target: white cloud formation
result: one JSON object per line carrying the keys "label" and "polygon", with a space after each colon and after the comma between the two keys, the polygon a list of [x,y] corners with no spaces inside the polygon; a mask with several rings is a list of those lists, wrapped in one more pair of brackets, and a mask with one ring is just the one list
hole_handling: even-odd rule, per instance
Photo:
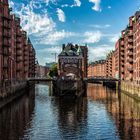
{"label": "white cloud formation", "polygon": [[81,5],[81,1],[79,0],[74,0],[74,4],[70,5],[66,4],[64,4],[60,7],[72,7],[70,8],[76,7],[80,7]]}
{"label": "white cloud formation", "polygon": [[81,1],[79,0],[74,0],[74,5],[72,6],[76,6],[80,7],[81,5]]}
{"label": "white cloud formation", "polygon": [[[21,20],[21,24],[24,30],[28,31],[28,35],[32,35],[32,40],[34,45],[39,47],[42,45],[45,45],[50,46],[54,45],[54,47],[47,47],[44,49],[37,50],[37,56],[39,59],[39,63],[40,61],[42,65],[44,63],[47,61],[52,62],[54,59],[51,58],[55,57],[51,55],[51,53],[56,52],[60,52],[61,45],[58,47],[56,47],[57,44],[61,44],[64,38],[65,39],[72,41],[76,43],[89,43],[90,45],[94,45],[94,43],[98,43],[102,38],[103,36],[111,45],[112,41],[114,43],[118,37],[117,34],[105,34],[100,31],[88,31],[77,33],[64,30],[58,30],[56,26],[56,24],[50,16],[50,13],[46,10],[45,10],[47,6],[50,6],[49,3],[57,4],[58,0],[29,0],[31,1],[26,0],[28,3],[20,5],[19,3],[13,3],[12,0],[10,2],[10,6],[14,8],[14,13],[16,13],[16,15],[20,16]],[[93,60],[93,55],[96,60],[105,56],[106,52],[107,52],[113,48],[114,46],[113,47],[105,45],[100,45],[100,46],[93,48],[95,47],[89,47],[89,52],[90,52],[89,56],[90,60]],[[61,22],[65,22],[66,19],[65,14],[62,9],[58,8],[57,7],[57,11],[58,17]],[[101,0],[88,0],[93,3],[94,3],[93,10],[100,11],[101,11],[100,4]],[[81,1],[79,0],[74,0],[74,4],[72,5],[67,5],[67,7],[80,7],[81,5]],[[110,26],[111,25],[108,24],[104,25],[92,25],[91,27],[102,29],[110,27]],[[36,12],[36,10],[40,10],[40,12]],[[44,8],[43,9],[45,3],[46,7]],[[47,53],[47,58],[46,56]]]}
{"label": "white cloud formation", "polygon": [[95,43],[99,42],[102,36],[102,33],[99,31],[95,31],[97,32],[85,32],[84,35],[85,39],[84,42],[87,43]]}
{"label": "white cloud formation", "polygon": [[[41,49],[37,50],[38,54],[42,55],[41,56],[40,58],[39,56],[39,61],[43,64],[47,63],[46,62],[50,63],[48,62],[54,62],[55,60],[55,53],[58,55],[61,51],[62,50],[62,46],[61,45],[59,46],[50,46],[48,49],[48,47]],[[47,53],[47,58],[46,56]]]}
{"label": "white cloud formation", "polygon": [[71,32],[67,32],[64,30],[60,31],[57,31],[51,32],[46,36],[45,37],[43,36],[38,40],[35,42],[38,44],[53,45],[59,44],[58,43],[60,40],[74,36],[76,36],[76,34]]}
{"label": "white cloud formation", "polygon": [[57,8],[57,13],[59,21],[64,22],[65,22],[65,14],[62,9]]}
{"label": "white cloud formation", "polygon": [[107,24],[103,25],[93,24],[94,25],[89,25],[89,27],[91,27],[101,29],[105,29],[110,27],[112,25]]}
{"label": "white cloud formation", "polygon": [[48,48],[45,48],[37,50],[38,52],[45,53],[45,54],[48,53],[60,53],[61,51],[61,46],[52,46]]}
{"label": "white cloud formation", "polygon": [[90,46],[88,47],[89,51],[88,49],[89,55],[89,61],[91,62],[102,59],[105,59],[107,54],[109,54],[107,53],[114,49],[114,46],[103,44],[101,45],[99,45],[95,47],[95,46],[90,47],[92,46]]}
{"label": "white cloud formation", "polygon": [[90,0],[88,1],[94,4],[95,5],[91,8],[96,11],[101,11],[101,7],[100,6],[101,0]]}
{"label": "white cloud formation", "polygon": [[108,9],[111,9],[113,7],[109,6],[108,5]]}
{"label": "white cloud formation", "polygon": [[45,33],[47,33],[51,31],[55,28],[55,22],[51,19],[53,18],[49,17],[47,11],[43,11],[45,12],[41,14],[37,13],[36,13],[33,11],[34,5],[32,0],[28,5],[22,4],[20,11],[19,9],[14,9],[14,13],[20,17],[21,19],[21,25],[25,31],[26,30],[28,33],[29,34],[35,34],[39,35],[41,33],[45,31]]}
{"label": "white cloud formation", "polygon": [[14,7],[14,2],[13,1],[9,1],[9,5],[10,7]]}
{"label": "white cloud formation", "polygon": [[117,42],[118,38],[119,40],[120,33],[116,34],[114,34],[110,35],[109,40],[109,42],[113,43]]}

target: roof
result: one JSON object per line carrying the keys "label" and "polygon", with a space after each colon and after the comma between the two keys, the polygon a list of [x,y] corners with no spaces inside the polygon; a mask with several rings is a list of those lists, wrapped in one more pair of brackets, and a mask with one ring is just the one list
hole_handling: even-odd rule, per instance
{"label": "roof", "polygon": [[76,45],[78,44],[75,45],[71,43],[69,43],[65,46],[63,46],[62,52],[58,55],[61,56],[78,56],[83,54],[83,49],[82,51],[81,46]]}

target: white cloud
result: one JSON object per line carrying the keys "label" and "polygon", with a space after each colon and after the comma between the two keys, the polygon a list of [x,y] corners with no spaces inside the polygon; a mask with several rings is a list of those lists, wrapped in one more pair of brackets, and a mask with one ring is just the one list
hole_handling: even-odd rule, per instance
{"label": "white cloud", "polygon": [[100,41],[102,34],[100,31],[95,31],[97,32],[85,32],[84,35],[85,39],[84,42],[87,43],[95,43]]}
{"label": "white cloud", "polygon": [[101,11],[101,7],[100,6],[101,0],[90,0],[88,1],[94,4],[95,5],[91,8],[96,11]]}
{"label": "white cloud", "polygon": [[120,33],[116,34],[114,34],[110,35],[109,40],[109,42],[113,43],[117,42],[118,38],[119,40]]}
{"label": "white cloud", "polygon": [[57,8],[57,13],[59,21],[64,22],[65,22],[65,14],[62,9]]}
{"label": "white cloud", "polygon": [[107,53],[114,49],[114,46],[103,44],[104,45],[99,45],[95,47],[91,46],[93,47],[89,46],[88,48],[89,56],[89,61],[91,62],[102,59],[105,59],[107,54],[109,54]]}
{"label": "white cloud", "polygon": [[74,5],[72,6],[75,6],[80,7],[81,5],[81,1],[79,0],[74,0]]}
{"label": "white cloud", "polygon": [[113,7],[109,6],[108,5],[108,9],[111,9]]}
{"label": "white cloud", "polygon": [[9,1],[9,5],[10,7],[14,7],[14,2],[13,1]]}
{"label": "white cloud", "polygon": [[93,24],[94,25],[89,25],[89,27],[91,27],[101,29],[105,29],[110,27],[112,25],[107,24],[103,25]]}
{"label": "white cloud", "polygon": [[47,11],[43,12],[45,13],[39,14],[34,12],[33,9],[34,4],[32,2],[34,1],[32,1],[27,5],[22,4],[21,8],[20,10],[14,9],[14,13],[20,17],[21,19],[21,24],[24,30],[25,30],[29,33],[27,34],[36,34],[38,35],[45,31],[47,33],[51,31],[55,28],[55,24],[51,17],[49,17]]}
{"label": "white cloud", "polygon": [[71,32],[67,32],[64,30],[60,31],[58,31],[50,32],[47,36],[43,37],[43,36],[38,40],[35,42],[38,44],[42,44],[51,45],[49,44],[54,45],[55,45],[59,43],[59,41],[64,39],[67,38],[74,36],[76,36],[76,34]]}
{"label": "white cloud", "polygon": [[[37,50],[38,54],[42,55],[41,56],[40,58],[39,56],[39,62],[42,62],[40,63],[45,64],[47,62],[54,62],[55,60],[55,53],[57,55],[61,52],[62,48],[61,44],[60,46],[50,46],[48,49],[48,47],[41,49]],[[46,56],[47,53],[47,58]]]}
{"label": "white cloud", "polygon": [[51,47],[47,48],[49,47],[37,50],[38,52],[45,53],[45,54],[48,53],[60,53],[61,51],[61,46],[53,46]]}
{"label": "white cloud", "polygon": [[63,8],[64,7],[71,7],[67,4],[63,4],[61,7]]}
{"label": "white cloud", "polygon": [[80,7],[81,5],[81,1],[79,0],[74,0],[74,4],[71,5],[65,4],[60,7],[72,7],[70,8],[76,7]]}

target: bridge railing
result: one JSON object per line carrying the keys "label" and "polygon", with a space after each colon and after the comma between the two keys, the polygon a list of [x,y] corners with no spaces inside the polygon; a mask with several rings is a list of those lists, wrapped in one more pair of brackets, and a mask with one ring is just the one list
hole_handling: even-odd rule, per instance
{"label": "bridge railing", "polygon": [[112,77],[98,76],[94,76],[96,77],[87,77],[86,80],[92,80],[105,81],[118,81],[120,80]]}

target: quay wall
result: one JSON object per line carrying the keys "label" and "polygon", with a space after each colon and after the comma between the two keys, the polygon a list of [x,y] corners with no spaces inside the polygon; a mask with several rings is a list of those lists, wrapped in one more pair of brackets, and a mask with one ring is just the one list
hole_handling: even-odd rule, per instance
{"label": "quay wall", "polygon": [[140,101],[140,85],[137,85],[132,82],[127,82],[121,81],[121,92],[128,94],[127,95],[132,97],[135,98],[135,99]]}
{"label": "quay wall", "polygon": [[10,81],[10,83],[2,83],[0,86],[0,108],[1,108],[15,99],[22,95],[28,87],[27,81],[15,81],[17,82],[13,82],[12,85]]}

